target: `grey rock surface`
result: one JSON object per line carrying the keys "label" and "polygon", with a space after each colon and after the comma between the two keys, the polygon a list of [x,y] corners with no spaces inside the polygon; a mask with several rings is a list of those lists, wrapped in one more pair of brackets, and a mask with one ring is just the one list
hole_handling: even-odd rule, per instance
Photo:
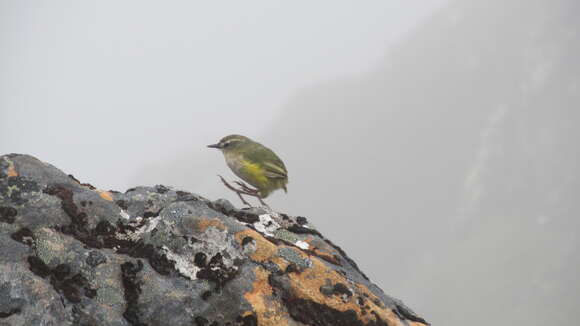
{"label": "grey rock surface", "polygon": [[427,323],[400,301],[386,295],[366,277],[342,250],[320,234],[304,217],[293,217],[264,208],[238,209],[225,200],[211,201],[197,195],[163,186],[132,188],[124,193],[100,190],[81,182],[50,165],[28,155],[9,154],[0,157],[0,325],[231,325],[422,325]]}

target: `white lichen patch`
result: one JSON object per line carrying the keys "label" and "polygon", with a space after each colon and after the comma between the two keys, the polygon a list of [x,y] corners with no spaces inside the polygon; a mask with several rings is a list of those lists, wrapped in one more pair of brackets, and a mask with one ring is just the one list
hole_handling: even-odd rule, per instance
{"label": "white lichen patch", "polygon": [[162,217],[158,216],[149,221],[145,226],[143,231],[143,227],[140,231],[142,230],[142,233],[146,233],[150,232],[156,228]]}
{"label": "white lichen patch", "polygon": [[124,210],[121,209],[120,213],[121,217],[127,220],[130,218],[129,214]]}
{"label": "white lichen patch", "polygon": [[144,195],[142,194],[136,193],[138,194],[133,195],[131,198],[132,200],[137,201],[144,201],[146,199]]}
{"label": "white lichen patch", "polygon": [[273,232],[280,228],[280,224],[279,224],[274,220],[270,214],[263,214],[259,216],[259,221],[253,224],[255,229],[259,232],[266,235],[270,236],[274,236]]}
{"label": "white lichen patch", "polygon": [[[158,216],[148,221],[145,225],[144,225],[134,231],[135,232],[128,231],[124,234],[117,233],[116,237],[119,239],[130,240],[136,241],[141,238],[143,234],[148,233],[154,230],[157,226],[161,219],[162,218]],[[138,217],[134,220],[138,223],[142,222],[142,218]]]}
{"label": "white lichen patch", "polygon": [[295,245],[300,248],[304,250],[310,249],[309,248],[309,244],[307,242],[300,240],[299,240],[294,243],[294,245]]}
{"label": "white lichen patch", "polygon": [[162,246],[162,250],[163,250],[168,260],[172,261],[175,263],[174,267],[181,275],[190,279],[191,280],[195,280],[197,277],[197,273],[200,269],[189,261],[183,257],[174,253],[169,249],[165,246]]}
{"label": "white lichen patch", "polygon": [[236,259],[244,259],[245,255],[238,248],[237,242],[227,231],[223,231],[215,227],[210,226],[202,233],[196,235],[196,238],[201,241],[195,243],[190,246],[192,252],[202,252],[206,254],[209,259],[219,253],[224,257],[223,262],[224,266],[231,268],[237,268],[234,263]]}

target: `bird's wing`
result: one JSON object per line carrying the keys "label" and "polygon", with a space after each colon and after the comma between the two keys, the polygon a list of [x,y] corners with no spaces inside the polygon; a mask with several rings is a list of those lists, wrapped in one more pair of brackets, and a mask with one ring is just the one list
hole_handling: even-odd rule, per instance
{"label": "bird's wing", "polygon": [[288,177],[286,168],[284,164],[281,160],[274,152],[267,148],[263,147],[261,148],[255,148],[254,150],[248,151],[245,155],[248,160],[252,162],[261,166],[264,170],[264,175],[269,178],[278,178],[283,179]]}
{"label": "bird's wing", "polygon": [[283,162],[281,165],[275,163],[281,163],[281,161],[279,162],[266,162],[264,163],[265,175],[270,178],[283,178],[281,179],[287,178],[287,172],[284,167]]}

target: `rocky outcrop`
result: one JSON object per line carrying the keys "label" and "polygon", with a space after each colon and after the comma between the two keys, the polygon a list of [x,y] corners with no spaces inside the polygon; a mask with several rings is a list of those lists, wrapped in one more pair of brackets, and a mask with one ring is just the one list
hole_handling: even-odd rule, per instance
{"label": "rocky outcrop", "polygon": [[428,324],[398,300],[386,295],[366,277],[341,249],[323,236],[303,217],[294,217],[263,208],[237,209],[225,200],[210,201],[197,195],[163,186],[132,188],[123,193],[96,189],[31,156],[13,154],[0,157],[0,325],[194,325],[198,326],[251,325],[418,326]]}

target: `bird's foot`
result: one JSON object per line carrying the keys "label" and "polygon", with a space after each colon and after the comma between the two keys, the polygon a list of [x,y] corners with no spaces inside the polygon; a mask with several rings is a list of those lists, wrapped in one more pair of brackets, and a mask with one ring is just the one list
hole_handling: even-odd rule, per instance
{"label": "bird's foot", "polygon": [[248,207],[249,208],[254,207],[248,202],[247,202],[239,192],[236,192],[236,193],[244,205],[247,205]]}
{"label": "bird's foot", "polygon": [[251,193],[259,200],[262,205],[267,207],[270,208],[268,204],[264,202],[260,194],[259,195],[259,190],[251,188],[243,182],[239,181],[235,181],[236,184],[239,185],[244,192]]}
{"label": "bird's foot", "polygon": [[257,197],[261,204],[269,209],[270,209],[270,206],[266,203],[264,202],[260,196],[257,196]]}
{"label": "bird's foot", "polygon": [[238,189],[231,185],[220,175],[218,175],[224,185],[228,188],[236,193],[242,202],[244,204],[251,208],[254,207],[243,198],[242,194],[250,196],[255,197],[259,200],[262,205],[270,208],[262,199],[260,195],[258,190],[251,188],[244,183],[240,181],[236,181],[234,182],[242,188]]}
{"label": "bird's foot", "polygon": [[242,188],[240,189],[243,190],[245,192],[256,194],[260,193],[259,192],[258,190],[250,187],[244,183],[240,181],[233,181]]}

